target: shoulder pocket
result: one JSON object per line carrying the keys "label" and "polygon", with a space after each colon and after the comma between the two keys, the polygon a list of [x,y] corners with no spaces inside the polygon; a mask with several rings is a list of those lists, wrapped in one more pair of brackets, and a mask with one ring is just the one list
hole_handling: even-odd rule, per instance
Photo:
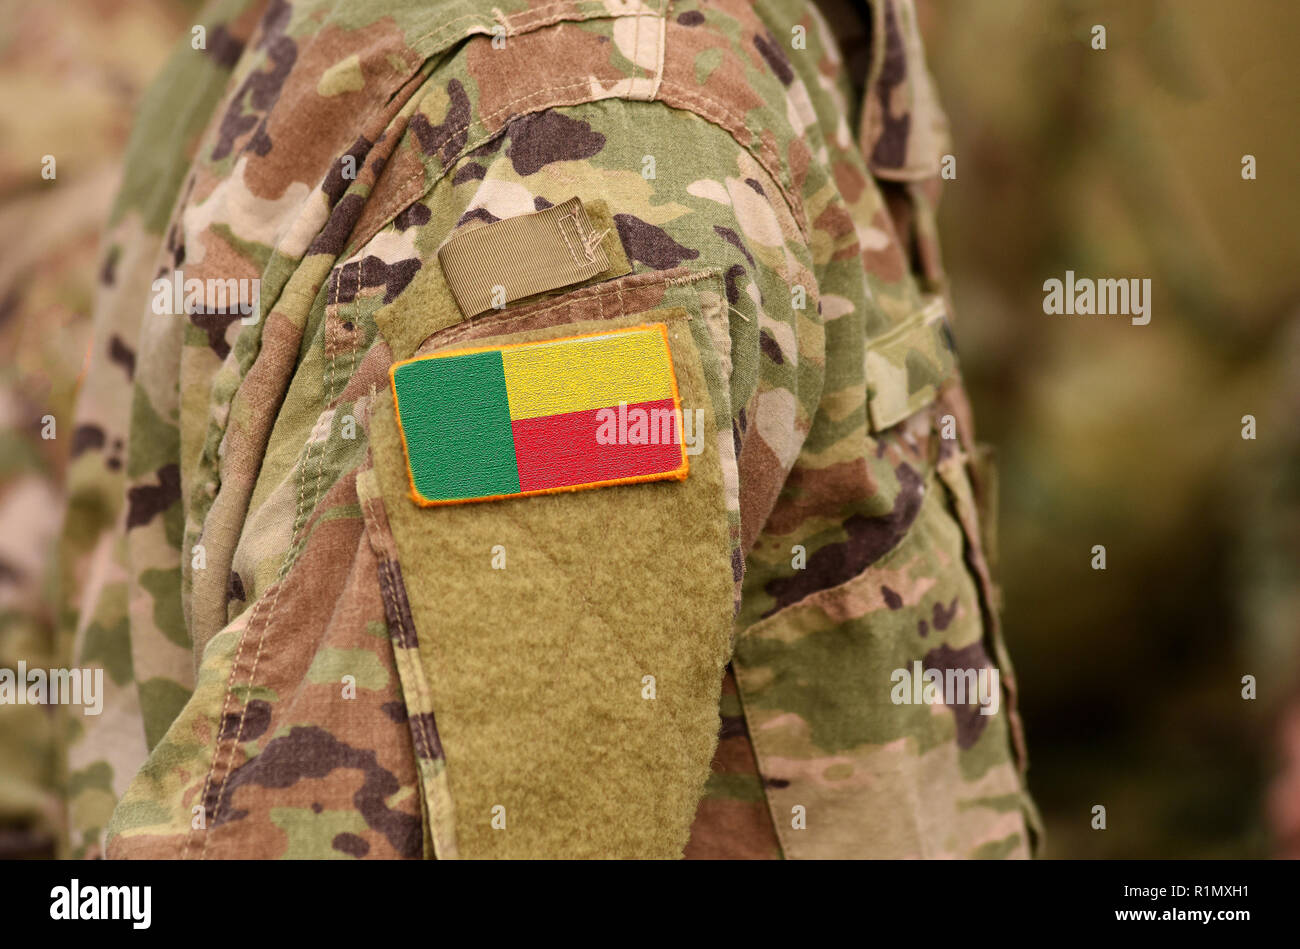
{"label": "shoulder pocket", "polygon": [[[466,422],[420,430],[399,420],[392,391],[376,393],[369,423],[372,466],[358,478],[358,490],[385,581],[393,639],[439,857],[681,856],[716,741],[719,689],[730,648],[735,530],[729,504],[735,475],[726,385],[725,302],[719,275],[681,270],[631,276],[445,327],[423,339],[414,356],[438,359],[446,354],[520,352],[509,349],[661,326],[683,413],[678,428],[690,468],[684,477],[426,507],[412,498],[411,441],[428,437],[445,450],[454,441],[482,453],[485,438],[501,436],[492,453],[509,452],[501,424],[483,425],[459,408],[480,398],[473,389],[405,393],[401,399],[431,397],[431,412],[461,414]],[[544,375],[519,397],[521,405],[588,411],[571,403],[586,368],[580,364],[552,368],[560,389],[547,390]],[[612,403],[614,450],[641,450],[656,435],[636,419],[630,398]],[[540,448],[562,475],[573,447],[543,441]],[[594,385],[597,401],[617,398],[616,386]],[[636,366],[625,379],[636,389]]]}

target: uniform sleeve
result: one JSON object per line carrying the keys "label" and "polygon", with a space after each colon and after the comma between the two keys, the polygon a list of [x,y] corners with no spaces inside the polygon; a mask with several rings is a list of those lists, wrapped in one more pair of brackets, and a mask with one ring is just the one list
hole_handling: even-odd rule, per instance
{"label": "uniform sleeve", "polygon": [[[418,440],[465,437],[455,430],[429,430],[412,421],[425,407],[419,391],[375,398],[370,425],[373,468],[357,481],[373,530],[391,562],[399,614],[411,617],[410,637],[395,645],[410,713],[430,723],[446,756],[448,835],[464,855],[680,856],[709,778],[719,730],[719,703],[743,577],[745,501],[756,518],[783,484],[823,387],[822,340],[807,247],[772,180],[729,134],[704,120],[652,103],[610,101],[530,114],[511,122],[505,135],[463,157],[440,183],[370,242],[389,273],[407,264],[416,275],[395,299],[374,312],[400,373],[437,364],[442,354],[503,346],[516,455],[524,483],[579,483],[564,457],[545,456],[550,481],[532,482],[529,433],[589,411],[608,410],[614,443],[600,449],[609,454],[638,451],[635,413],[650,403],[615,387],[535,408],[511,368],[518,347],[663,325],[680,402],[686,477],[460,505],[421,505]],[[588,212],[587,233],[607,249],[611,267],[594,278],[462,322],[457,278],[439,247],[560,207],[576,198]],[[484,290],[513,273],[510,261],[480,266]],[[501,834],[492,822],[498,805],[510,831]],[[739,459],[753,459],[742,486]],[[620,431],[622,405],[633,421]],[[578,373],[606,373],[597,363]]]}
{"label": "uniform sleeve", "polygon": [[56,569],[60,616],[56,652],[62,664],[86,671],[99,685],[93,714],[80,707],[58,709],[57,767],[62,776],[64,854],[101,857],[108,820],[132,777],[191,692],[193,673],[180,599],[181,532],[179,395],[173,348],[183,329],[179,319],[160,316],[147,289],[155,278],[170,272],[183,250],[168,218],[182,191],[198,136],[213,113],[257,17],[258,0],[233,0],[210,5],[198,19],[209,42],[197,49],[187,33],[144,96],[121,167],[121,179],[99,251],[89,353],[69,429],[71,456]]}
{"label": "uniform sleeve", "polygon": [[[1008,752],[1006,714],[891,700],[895,670],[992,671],[997,644],[968,439],[944,436],[948,415],[966,431],[942,298],[917,280],[890,206],[820,78],[836,72],[825,50],[792,61],[750,5],[573,7],[556,19],[527,4],[490,11],[475,1],[464,17],[440,24],[433,9],[363,5],[318,27],[272,13],[205,145],[176,217],[175,265],[196,276],[261,275],[261,319],[245,329],[229,314],[196,313],[178,330],[143,331],[133,406],[129,495],[145,506],[128,524],[131,651],[150,751],[111,814],[109,856],[390,857],[996,854],[1024,847],[1018,774]],[[795,14],[813,37],[825,31],[802,4]]]}

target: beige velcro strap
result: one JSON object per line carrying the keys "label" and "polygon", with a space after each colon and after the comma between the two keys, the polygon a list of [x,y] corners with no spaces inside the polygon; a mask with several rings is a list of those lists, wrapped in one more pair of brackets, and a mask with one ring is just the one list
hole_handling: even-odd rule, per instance
{"label": "beige velcro strap", "polygon": [[520,299],[585,281],[608,269],[611,263],[601,243],[605,233],[594,231],[581,200],[576,196],[562,203],[534,213],[499,220],[454,236],[439,249],[438,256],[447,283],[466,319]]}

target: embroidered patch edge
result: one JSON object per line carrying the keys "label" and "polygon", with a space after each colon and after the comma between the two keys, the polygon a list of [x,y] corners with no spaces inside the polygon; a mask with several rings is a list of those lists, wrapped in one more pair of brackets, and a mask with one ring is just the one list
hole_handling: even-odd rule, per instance
{"label": "embroidered patch edge", "polygon": [[[689,475],[689,460],[682,431],[682,415],[679,386],[666,323],[651,323],[546,339],[462,348],[412,357],[393,363],[388,372],[398,431],[403,449],[409,497],[418,506],[427,508],[480,503],[556,494],[563,494],[614,486],[665,481],[684,481]],[[421,494],[416,486],[406,428],[402,423],[401,404],[396,378],[397,372],[405,365],[484,352],[503,352],[513,349],[637,332],[657,330],[662,340],[671,388],[673,406],[676,417],[680,463],[676,469],[576,484],[464,498],[432,499]]]}

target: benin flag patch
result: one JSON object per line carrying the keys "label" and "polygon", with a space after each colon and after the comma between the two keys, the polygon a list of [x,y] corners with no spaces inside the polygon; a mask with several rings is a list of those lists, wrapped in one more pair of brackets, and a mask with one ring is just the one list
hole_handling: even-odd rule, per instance
{"label": "benin flag patch", "polygon": [[471,502],[657,480],[683,480],[689,468],[682,439],[679,396],[664,324],[655,324],[562,339],[446,352],[394,364],[390,372],[399,424],[405,446],[413,500],[423,505]]}

